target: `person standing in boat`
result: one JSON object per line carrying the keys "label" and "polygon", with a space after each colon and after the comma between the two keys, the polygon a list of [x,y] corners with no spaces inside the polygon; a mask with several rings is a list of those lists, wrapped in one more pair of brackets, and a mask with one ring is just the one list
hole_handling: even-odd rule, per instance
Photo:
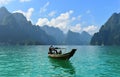
{"label": "person standing in boat", "polygon": [[49,51],[48,54],[53,54],[53,52],[52,52],[54,48],[52,45],[49,47]]}

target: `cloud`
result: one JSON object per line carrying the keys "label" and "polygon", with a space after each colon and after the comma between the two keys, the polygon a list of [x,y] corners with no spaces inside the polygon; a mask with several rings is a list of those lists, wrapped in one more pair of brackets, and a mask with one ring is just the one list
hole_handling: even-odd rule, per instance
{"label": "cloud", "polygon": [[17,13],[22,13],[27,19],[29,22],[31,19],[31,17],[34,10],[34,8],[29,8],[27,12],[22,11],[22,10],[15,11],[12,13],[19,12]]}
{"label": "cloud", "polygon": [[76,24],[75,26],[71,26],[70,29],[71,31],[76,32],[81,32],[82,28],[81,29],[81,24]]}
{"label": "cloud", "polygon": [[50,3],[48,2],[41,8],[40,9],[40,13],[43,13],[47,11],[47,7],[48,7]]}
{"label": "cloud", "polygon": [[86,14],[90,14],[91,12],[92,11],[88,10],[87,9]]}
{"label": "cloud", "polygon": [[71,13],[72,14],[75,12],[72,10],[69,11],[64,13],[62,13],[58,16],[49,20],[48,18],[39,18],[36,24],[37,25],[42,26],[46,25],[56,27],[60,29],[65,33],[69,30],[74,31],[72,32],[77,32],[82,33],[80,32],[85,31],[91,34],[92,35],[96,32],[97,32],[99,28],[97,26],[91,25],[86,27],[82,26],[82,21],[81,23],[77,23],[74,25],[71,24],[73,23],[77,20],[79,20],[77,19],[81,20],[81,15],[80,15],[76,17],[71,17]]}
{"label": "cloud", "polygon": [[34,10],[34,8],[29,8],[26,14],[27,19],[30,20],[33,12]]}
{"label": "cloud", "polygon": [[79,20],[80,21],[82,16],[80,14],[77,18],[77,20]]}
{"label": "cloud", "polygon": [[92,35],[96,32],[98,32],[99,28],[97,26],[91,25],[92,26],[88,26],[84,28],[83,27],[83,31],[85,31],[91,34]]}
{"label": "cloud", "polygon": [[30,2],[32,0],[20,0],[20,2]]}
{"label": "cloud", "polygon": [[49,13],[48,16],[53,17],[56,13],[56,11],[53,11]]}
{"label": "cloud", "polygon": [[35,24],[41,26],[48,25],[49,24],[49,20],[46,18],[39,18],[37,23]]}
{"label": "cloud", "polygon": [[70,20],[75,21],[76,19],[76,17],[72,17],[72,19]]}
{"label": "cloud", "polygon": [[13,1],[14,0],[0,0],[0,5],[4,5],[9,3]]}
{"label": "cloud", "polygon": [[50,20],[49,20],[46,18],[39,18],[37,23],[35,24],[40,26],[47,25],[57,27],[64,31],[65,30],[68,28],[66,27],[70,25],[70,20],[71,22],[70,15],[74,12],[71,10],[65,13],[60,14],[58,17],[54,18],[53,18]]}

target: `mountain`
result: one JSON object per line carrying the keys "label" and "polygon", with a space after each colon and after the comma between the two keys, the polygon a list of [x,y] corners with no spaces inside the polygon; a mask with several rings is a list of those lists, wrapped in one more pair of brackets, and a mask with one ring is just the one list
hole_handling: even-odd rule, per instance
{"label": "mountain", "polygon": [[90,42],[92,37],[90,34],[85,31],[84,30],[81,34],[81,38],[83,43],[87,45],[91,43]]}
{"label": "mountain", "polygon": [[94,45],[120,45],[120,13],[114,13],[108,20],[103,26],[102,24],[102,26],[99,31],[100,32],[95,33],[91,40],[91,44]]}
{"label": "mountain", "polygon": [[61,45],[65,43],[64,41],[65,37],[64,33],[58,28],[52,27],[50,27],[46,25],[40,28],[43,29],[48,35],[53,36],[56,40],[57,44],[60,44]]}
{"label": "mountain", "polygon": [[10,15],[9,11],[4,7],[1,7],[0,10],[0,23],[1,25],[3,21],[3,17],[4,18],[9,15]]}
{"label": "mountain", "polygon": [[66,36],[66,42],[65,40],[66,44],[71,45],[79,45],[83,44],[83,43],[80,37],[80,34],[76,32],[73,32],[69,30]]}
{"label": "mountain", "polygon": [[54,37],[56,42],[58,43],[56,44],[63,45],[88,45],[90,43],[91,35],[90,36],[87,32],[83,31],[81,34],[76,32],[73,32],[69,30],[66,35],[65,33],[64,35],[63,30],[62,32],[59,28],[51,27],[50,27],[47,25],[40,27],[49,35]]}
{"label": "mountain", "polygon": [[50,44],[65,45],[88,45],[89,43],[90,38],[91,40],[91,36],[86,32],[79,33],[73,32],[69,30],[67,34],[64,34],[63,31],[62,32],[59,28],[51,27],[47,26],[47,25],[42,27],[35,25],[32,24],[30,20],[29,22],[24,15],[20,13],[10,13],[5,7],[1,7],[0,10],[0,45],[6,44],[15,45],[17,44],[22,45],[46,45]]}
{"label": "mountain", "polygon": [[66,36],[65,42],[67,43],[65,44],[72,45],[89,45],[91,37],[93,37],[91,35],[84,31],[80,34],[81,33],[73,32],[69,30]]}
{"label": "mountain", "polygon": [[12,44],[12,45],[16,44],[14,45],[19,44],[36,44],[34,45],[39,44],[56,44],[55,40],[54,42],[55,39],[51,36],[50,36],[47,34],[45,34],[47,33],[38,26],[34,25],[31,25],[33,24],[29,21],[27,21],[27,19],[22,15],[24,14],[18,13],[9,13],[7,9],[5,7],[1,7],[0,10],[0,44]]}

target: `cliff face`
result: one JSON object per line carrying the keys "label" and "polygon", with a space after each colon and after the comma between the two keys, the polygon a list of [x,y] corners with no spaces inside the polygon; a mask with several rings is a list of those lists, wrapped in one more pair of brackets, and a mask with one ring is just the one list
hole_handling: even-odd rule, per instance
{"label": "cliff face", "polygon": [[47,34],[55,38],[55,39],[57,43],[57,44],[64,45],[86,45],[90,44],[90,40],[92,36],[86,32],[84,31],[81,33],[73,32],[69,30],[67,33],[68,34],[64,34],[59,28],[50,27],[46,25],[42,27],[41,27]]}
{"label": "cliff face", "polygon": [[87,32],[78,33],[70,31],[69,30],[67,34],[62,33],[64,32],[62,31],[58,28],[51,27],[47,26],[40,27],[40,26],[33,25],[29,20],[28,22],[26,18],[23,14],[19,13],[10,13],[5,7],[1,7],[0,10],[0,45],[3,44],[10,44],[14,45],[18,44],[23,45],[27,44],[28,45],[37,45],[35,44],[42,45],[54,44],[63,45],[88,45],[90,41],[88,41],[92,38],[91,37]]}
{"label": "cliff face", "polygon": [[120,13],[116,14],[118,13],[114,13],[108,20],[101,28],[98,33],[95,33],[91,40],[91,44],[94,45],[120,45]]}
{"label": "cliff face", "polygon": [[56,44],[62,45],[63,44],[64,44],[65,35],[64,34],[59,28],[51,27],[50,27],[47,25],[44,26],[40,28],[43,30],[49,35],[53,37],[54,37],[54,38],[56,42]]}
{"label": "cliff face", "polygon": [[5,7],[1,7],[0,10],[0,44],[10,44],[14,45],[19,44],[25,45],[23,44],[36,44],[34,45],[39,44],[55,44],[54,38],[53,37],[46,34],[46,32],[39,27],[34,25],[32,25],[30,21],[26,21],[28,20],[22,15],[24,14],[18,13],[9,13],[7,9]]}

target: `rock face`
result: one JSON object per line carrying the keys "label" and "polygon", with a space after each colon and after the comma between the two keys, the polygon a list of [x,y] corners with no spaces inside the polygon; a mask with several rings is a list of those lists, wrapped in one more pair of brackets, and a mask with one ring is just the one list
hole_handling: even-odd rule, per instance
{"label": "rock face", "polygon": [[32,25],[30,21],[26,21],[28,20],[20,13],[9,13],[7,9],[5,7],[1,7],[0,10],[0,44],[10,44],[14,45],[19,44],[21,45],[22,43],[22,45],[27,44],[33,44],[31,45],[36,44],[34,45],[39,44],[51,44],[51,43],[55,44],[54,38],[46,34],[47,33],[40,28],[40,27],[33,25]]}
{"label": "rock face", "polygon": [[85,31],[84,30],[81,34],[81,38],[84,45],[89,45],[92,37],[90,34]]}
{"label": "rock face", "polygon": [[65,40],[66,44],[71,45],[76,45],[74,44],[78,45],[81,45],[82,43],[82,39],[81,41],[80,34],[79,33],[73,32],[69,30],[68,32]]}
{"label": "rock face", "polygon": [[49,35],[55,38],[56,44],[57,44],[61,45],[65,43],[64,41],[65,37],[64,33],[58,28],[50,27],[46,25],[40,28],[43,30]]}
{"label": "rock face", "polygon": [[42,27],[41,27],[47,34],[54,37],[57,43],[57,44],[62,45],[88,45],[90,42],[90,40],[92,36],[86,32],[84,31],[81,33],[73,32],[69,30],[67,33],[68,34],[64,34],[59,28],[50,27],[46,25]]}
{"label": "rock face", "polygon": [[92,36],[88,34],[88,33],[84,31],[80,34],[80,33],[73,32],[69,30],[66,36],[65,42],[67,43],[65,44],[72,45],[89,45],[90,41],[90,40]]}
{"label": "rock face", "polygon": [[120,13],[114,13],[108,20],[101,28],[98,33],[95,33],[91,40],[91,44],[94,45],[120,45]]}
{"label": "rock face", "polygon": [[67,45],[86,45],[86,44],[88,45],[90,41],[91,37],[87,32],[84,32],[80,34],[81,33],[77,33],[70,31],[69,30],[67,34],[65,34],[58,28],[51,27],[47,26],[40,27],[40,26],[33,25],[29,20],[28,22],[26,18],[23,14],[19,13],[10,13],[5,7],[1,7],[0,10],[0,45],[7,44],[17,45],[15,44],[24,45],[46,45],[50,44]]}

